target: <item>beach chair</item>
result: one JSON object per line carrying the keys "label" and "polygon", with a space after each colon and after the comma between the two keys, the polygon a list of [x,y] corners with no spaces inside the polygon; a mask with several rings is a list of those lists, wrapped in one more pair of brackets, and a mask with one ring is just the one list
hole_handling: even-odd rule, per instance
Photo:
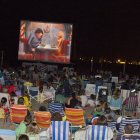
{"label": "beach chair", "polygon": [[69,121],[70,123],[71,138],[74,139],[75,137],[75,135],[73,135],[76,131],[85,127],[84,113],[83,109],[68,108],[65,108],[66,121]]}
{"label": "beach chair", "polygon": [[65,121],[52,121],[52,127],[51,125],[52,129],[52,140],[69,140],[69,135],[70,137],[69,133],[70,135],[69,126],[69,122]]}
{"label": "beach chair", "polygon": [[49,128],[49,127],[51,123],[51,113],[50,112],[46,112],[38,111],[39,112],[34,112],[34,118],[39,128]]}
{"label": "beach chair", "polygon": [[51,114],[53,114],[57,112],[59,112],[63,118],[64,114],[64,109],[62,104],[61,103],[53,102],[48,104],[48,108]]}
{"label": "beach chair", "polygon": [[68,108],[65,108],[65,110],[66,120],[70,122],[74,128],[76,126],[77,127],[81,127],[85,126],[84,116],[84,112],[83,109]]}
{"label": "beach chair", "polygon": [[27,114],[27,107],[24,105],[14,105],[11,107],[10,114],[10,119],[12,123],[19,123],[23,121],[24,121],[25,117]]}
{"label": "beach chair", "polygon": [[86,136],[85,140],[109,140],[108,137],[108,130],[107,126],[93,125],[89,125],[87,130],[86,131]]}
{"label": "beach chair", "polygon": [[39,91],[39,87],[29,87],[29,91],[30,101],[30,103],[32,99],[38,102]]}

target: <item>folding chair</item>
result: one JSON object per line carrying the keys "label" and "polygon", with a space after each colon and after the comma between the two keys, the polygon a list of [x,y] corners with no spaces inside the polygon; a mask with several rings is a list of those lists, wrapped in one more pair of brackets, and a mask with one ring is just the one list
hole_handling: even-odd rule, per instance
{"label": "folding chair", "polygon": [[85,92],[86,90],[86,96],[89,97],[90,97],[91,93],[92,94],[96,95],[95,89],[96,85],[94,84],[87,84],[86,87]]}
{"label": "folding chair", "polygon": [[121,97],[123,98],[123,102],[127,97],[129,97],[130,90],[121,89]]}
{"label": "folding chair", "polygon": [[18,123],[22,122],[27,114],[27,107],[24,105],[13,105],[11,108],[10,115],[10,119],[12,123]]}
{"label": "folding chair", "polygon": [[34,114],[35,120],[39,128],[49,128],[49,127],[51,123],[51,113],[49,112],[45,112],[37,111],[39,112],[34,112]]}
{"label": "folding chair", "polygon": [[59,112],[63,118],[64,114],[64,109],[62,104],[61,103],[53,102],[48,104],[48,108],[51,114],[53,114],[57,112]]}
{"label": "folding chair", "polygon": [[93,125],[89,125],[87,130],[86,133],[86,138],[84,139],[89,140],[109,140],[108,137],[108,130],[107,126]]}
{"label": "folding chair", "polygon": [[30,103],[32,99],[33,99],[38,102],[39,88],[40,87],[29,87],[29,91],[30,101]]}
{"label": "folding chair", "polygon": [[51,125],[52,129],[52,140],[69,140],[69,133],[70,135],[69,126],[69,122],[65,121],[52,121],[52,127]]}

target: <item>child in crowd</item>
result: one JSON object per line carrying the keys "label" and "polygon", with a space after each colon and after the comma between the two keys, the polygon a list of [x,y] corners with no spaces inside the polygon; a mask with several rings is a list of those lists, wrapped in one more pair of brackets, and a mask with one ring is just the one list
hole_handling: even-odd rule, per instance
{"label": "child in crowd", "polygon": [[24,105],[24,98],[23,97],[19,97],[18,100],[18,104],[20,105]]}
{"label": "child in crowd", "polygon": [[15,132],[16,132],[16,136],[18,139],[21,134],[25,134],[27,130],[27,126],[30,124],[31,120],[31,116],[29,116],[27,115],[24,120],[25,121],[22,121],[16,129]]}
{"label": "child in crowd", "polygon": [[26,105],[27,106],[30,111],[31,109],[31,105],[29,100],[29,96],[26,90],[23,96],[24,100],[24,105]]}
{"label": "child in crowd", "polygon": [[0,102],[0,122],[3,122],[3,126],[4,126],[5,120],[5,114],[2,104]]}
{"label": "child in crowd", "polygon": [[4,109],[5,116],[5,120],[7,123],[9,116],[9,109],[7,105],[6,106],[7,102],[7,98],[3,97],[1,100],[1,104],[3,109]]}

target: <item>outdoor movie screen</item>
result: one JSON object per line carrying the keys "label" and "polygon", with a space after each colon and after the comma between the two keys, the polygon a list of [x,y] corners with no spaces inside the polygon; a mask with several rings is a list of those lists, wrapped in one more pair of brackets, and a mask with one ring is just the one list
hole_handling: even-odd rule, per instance
{"label": "outdoor movie screen", "polygon": [[41,22],[29,21],[22,20],[20,24],[19,46],[18,57],[19,60],[40,61],[46,62],[65,63],[70,63],[71,50],[72,34],[73,26],[72,24],[60,23]]}

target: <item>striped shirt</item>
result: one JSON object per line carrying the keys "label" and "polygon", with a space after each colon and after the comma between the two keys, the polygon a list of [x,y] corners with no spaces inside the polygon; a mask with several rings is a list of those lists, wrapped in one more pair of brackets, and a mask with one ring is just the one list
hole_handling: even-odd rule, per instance
{"label": "striped shirt", "polygon": [[120,124],[119,131],[120,134],[123,134],[124,132],[124,128],[126,124],[130,124],[134,126],[133,133],[138,133],[139,125],[138,121],[134,119],[127,119],[123,118]]}
{"label": "striped shirt", "polygon": [[116,130],[116,122],[114,121],[112,122],[108,122],[108,127],[112,129],[112,131]]}

